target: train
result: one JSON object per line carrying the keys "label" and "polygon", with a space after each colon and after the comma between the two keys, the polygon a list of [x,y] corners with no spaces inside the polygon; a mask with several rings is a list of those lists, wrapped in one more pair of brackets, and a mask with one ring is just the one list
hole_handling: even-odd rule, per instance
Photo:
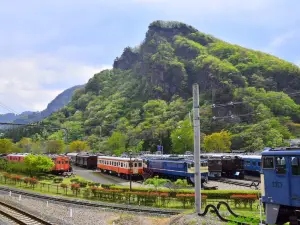
{"label": "train", "polygon": [[261,166],[261,155],[246,155],[227,153],[211,153],[209,154],[203,154],[202,157],[207,158],[208,162],[209,178],[214,179],[222,177],[227,177],[234,178],[243,179],[245,175],[257,176],[258,177],[260,176]]}
{"label": "train", "polygon": [[297,219],[296,211],[300,209],[300,187],[299,189],[300,181],[300,147],[287,147],[283,148],[271,148],[265,149],[262,153],[262,161],[261,182],[262,200],[266,214],[266,224],[283,224],[287,222],[291,222],[296,216]]}
{"label": "train", "polygon": [[[144,172],[149,174],[149,177],[157,176],[167,178],[172,180],[181,179],[186,179],[190,184],[194,184],[194,178],[195,170],[194,161],[183,157],[176,157],[168,156],[170,157],[150,158],[144,158],[145,167]],[[208,165],[207,160],[201,160],[200,170],[201,176],[201,183],[207,182],[208,178]]]}
{"label": "train", "polygon": [[104,173],[108,173],[112,175],[116,175],[124,179],[130,179],[130,174],[132,178],[142,178],[142,176],[144,172],[143,160],[138,158],[119,157],[103,156],[98,156],[98,158],[97,167],[99,171]]}
{"label": "train", "polygon": [[[44,155],[50,158],[54,163],[54,165],[52,169],[51,170],[52,173],[57,174],[61,174],[65,172],[69,172],[73,169],[72,168],[70,164],[70,161],[68,157],[64,155]],[[8,162],[22,163],[24,162],[24,158],[30,153],[19,153],[15,154],[9,154],[4,157],[5,158],[6,158]]]}

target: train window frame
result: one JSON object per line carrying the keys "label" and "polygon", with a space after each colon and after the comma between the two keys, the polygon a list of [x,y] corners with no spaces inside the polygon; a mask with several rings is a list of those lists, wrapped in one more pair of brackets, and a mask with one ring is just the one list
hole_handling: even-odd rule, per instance
{"label": "train window frame", "polygon": [[137,167],[137,163],[134,163],[134,167]]}
{"label": "train window frame", "polygon": [[[262,168],[265,169],[274,169],[275,168],[274,157],[272,156],[266,156],[262,157]],[[265,161],[267,159],[272,159],[273,160],[272,163],[272,167],[266,167],[265,164],[266,164]]]}
{"label": "train window frame", "polygon": [[[292,176],[300,176],[300,156],[291,156],[291,161],[290,159],[291,163],[291,172]],[[294,174],[294,171],[293,166],[296,166],[294,165],[293,164],[293,158],[297,158],[297,164],[298,162],[297,168],[298,166],[298,172],[297,170],[298,174]]]}
{"label": "train window frame", "polygon": [[285,156],[275,156],[274,160],[275,164],[275,173],[279,175],[286,175],[287,171],[287,161]]}
{"label": "train window frame", "polygon": [[142,167],[142,163],[140,161],[138,164],[138,167]]}

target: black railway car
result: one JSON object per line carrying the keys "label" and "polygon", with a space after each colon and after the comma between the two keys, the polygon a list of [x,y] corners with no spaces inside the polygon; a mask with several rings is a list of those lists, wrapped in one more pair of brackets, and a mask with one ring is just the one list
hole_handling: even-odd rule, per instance
{"label": "black railway car", "polygon": [[234,178],[238,178],[243,179],[244,177],[244,161],[241,157],[237,156],[223,156],[221,157],[222,167],[222,175],[223,177]]}
{"label": "black railway car", "polygon": [[209,179],[216,179],[221,177],[222,175],[222,161],[221,156],[210,156],[212,157],[208,158],[208,175]]}
{"label": "black railway car", "polygon": [[97,167],[97,160],[98,156],[96,155],[90,155],[87,154],[83,155],[77,155],[76,157],[76,161],[75,165],[89,169],[96,169]]}

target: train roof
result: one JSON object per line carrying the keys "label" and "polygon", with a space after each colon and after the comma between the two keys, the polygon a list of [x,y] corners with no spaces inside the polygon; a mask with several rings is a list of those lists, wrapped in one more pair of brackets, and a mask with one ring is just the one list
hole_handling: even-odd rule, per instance
{"label": "train roof", "polygon": [[68,153],[65,155],[70,156],[76,156],[80,153]]}
{"label": "train roof", "polygon": [[6,155],[9,156],[24,156],[24,157],[30,154],[31,153],[13,153],[11,154]]}
{"label": "train roof", "polygon": [[261,159],[261,155],[239,155],[241,158],[246,159]]}
{"label": "train roof", "polygon": [[[123,161],[130,161],[130,158],[126,157],[120,157],[104,156],[98,156],[98,159],[114,160]],[[135,160],[133,161],[139,160],[137,161],[142,161],[142,159],[140,158],[133,158],[132,156],[131,161]]]}
{"label": "train roof", "polygon": [[280,148],[269,148],[265,149],[262,153],[262,156],[278,156],[283,155],[287,156],[289,155],[293,156],[296,155],[300,155],[300,148],[298,147],[284,147]]}

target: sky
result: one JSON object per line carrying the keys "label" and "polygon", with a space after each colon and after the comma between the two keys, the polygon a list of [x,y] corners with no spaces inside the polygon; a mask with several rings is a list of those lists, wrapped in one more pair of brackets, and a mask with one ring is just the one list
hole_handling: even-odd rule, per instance
{"label": "sky", "polygon": [[269,53],[300,66],[300,0],[108,0],[53,0],[49,1],[31,0],[0,0],[0,113],[31,111],[39,111],[45,109],[48,103],[64,90],[75,85],[86,83],[95,73],[112,67],[113,60],[122,53],[125,47],[139,45],[143,40],[149,24],[155,20],[168,20],[184,22],[203,32],[232,43]]}

